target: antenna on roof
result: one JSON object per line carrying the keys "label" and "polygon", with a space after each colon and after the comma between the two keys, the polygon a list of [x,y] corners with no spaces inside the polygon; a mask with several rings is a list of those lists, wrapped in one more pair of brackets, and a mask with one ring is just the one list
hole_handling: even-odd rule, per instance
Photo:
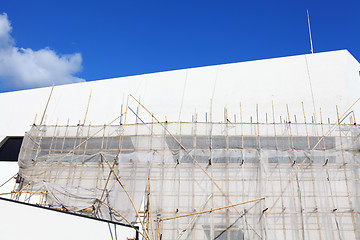
{"label": "antenna on roof", "polygon": [[311,34],[311,29],[310,24],[309,13],[307,9],[307,17],[308,23],[309,33],[311,48],[311,53],[313,54],[314,53],[313,50],[313,46]]}

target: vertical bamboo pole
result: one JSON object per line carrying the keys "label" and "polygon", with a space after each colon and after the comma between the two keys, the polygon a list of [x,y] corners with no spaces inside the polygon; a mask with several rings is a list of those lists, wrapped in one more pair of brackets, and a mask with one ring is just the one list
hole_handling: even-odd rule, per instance
{"label": "vertical bamboo pole", "polygon": [[[196,165],[195,164],[195,160],[192,164],[192,179],[193,177],[192,186],[192,209],[195,209],[195,196],[196,194],[195,189],[196,177],[196,173],[195,169]],[[197,123],[198,122],[194,121],[193,126],[193,145],[194,153],[196,153],[196,147],[197,143],[196,140],[197,128]],[[196,239],[195,236],[195,231],[192,231],[192,239]],[[196,155],[194,154],[195,155],[194,157],[196,160]],[[195,119],[196,117],[196,111],[195,113]]]}
{"label": "vertical bamboo pole", "polygon": [[289,127],[290,138],[291,144],[291,148],[293,152],[294,150],[294,144],[292,132],[291,123],[290,115],[289,111],[288,104],[286,104],[287,114],[288,121]]}
{"label": "vertical bamboo pole", "polygon": [[240,115],[241,129],[242,144],[242,150],[244,150],[244,139],[243,124],[243,120],[242,109],[242,105],[240,101]]}
{"label": "vertical bamboo pole", "polygon": [[212,99],[210,99],[210,122],[212,123],[213,122],[212,117]]}
{"label": "vertical bamboo pole", "polygon": [[260,133],[260,128],[259,124],[260,126],[259,119],[258,104],[256,104],[256,110],[257,124],[256,122],[257,126],[257,130],[258,142],[258,150],[262,149],[261,148],[261,144]]}
{"label": "vertical bamboo pole", "polygon": [[[318,239],[322,240],[321,230],[320,232],[321,227],[319,214],[318,209],[317,197],[316,192],[317,192],[315,184],[314,166],[312,163],[313,163],[312,159],[311,158],[310,163],[311,174],[312,180],[311,180],[313,191],[313,199],[315,207],[315,211],[318,230],[318,235],[319,233]],[[310,153],[311,155],[312,150],[313,150],[310,145],[310,137],[308,133],[307,126],[306,127],[306,133],[308,141],[308,150]],[[315,114],[313,115],[314,121],[314,123],[312,123],[312,126],[316,128],[316,133],[318,132],[317,129],[317,124]],[[304,107],[304,105],[303,104],[303,109],[304,119],[306,119]]]}
{"label": "vertical bamboo pole", "polygon": [[150,168],[148,172],[147,190],[147,194],[146,196],[147,202],[146,206],[147,205],[145,213],[146,215],[146,231],[149,232],[149,222],[150,216],[149,216],[151,211],[150,208],[150,198],[149,200],[150,196]]}
{"label": "vertical bamboo pole", "polygon": [[[82,187],[80,185],[82,178],[82,176],[84,169],[85,162],[84,162],[86,154],[88,142],[85,142],[84,150],[83,155],[83,159],[81,165],[81,170],[79,176],[78,187]],[[87,135],[87,139],[89,138],[90,132],[90,125],[89,123]],[[85,126],[83,125],[82,127],[84,128]],[[87,167],[86,165],[85,167]]]}
{"label": "vertical bamboo pole", "polygon": [[[256,104],[256,119],[257,133],[258,145],[257,149],[259,158],[259,162],[260,166],[259,167],[261,170],[259,175],[260,179],[259,180],[260,184],[259,191],[259,195],[257,196],[261,197],[264,191],[265,184],[267,183],[267,179],[266,172],[264,176],[264,162],[262,162],[263,158],[262,159],[261,148],[261,137],[260,130],[259,113],[258,104]],[[268,216],[264,215],[265,221],[264,219],[265,224],[264,224],[261,222],[259,223],[261,227],[261,229],[265,229],[264,230],[263,234],[266,239],[267,233],[266,229],[267,223],[267,217]]]}
{"label": "vertical bamboo pole", "polygon": [[[211,177],[215,176],[214,175],[213,168],[213,133],[213,123],[212,118],[211,116],[210,123],[210,144],[209,148],[210,152],[210,159],[211,163],[210,168]],[[215,238],[214,234],[215,222],[215,217],[213,212],[210,213],[211,218],[210,231],[210,238],[213,239]],[[211,207],[213,208],[215,207],[214,198],[214,186],[215,185],[211,184],[211,192],[212,196],[211,201]],[[210,102],[210,112],[212,112],[212,99]],[[212,117],[212,114],[211,115]]]}
{"label": "vertical bamboo pole", "polygon": [[[160,233],[160,221],[157,221],[158,226],[157,229],[157,240],[161,240]],[[159,220],[161,217],[161,212],[162,211],[158,210],[158,216],[157,220]]]}
{"label": "vertical bamboo pole", "polygon": [[[228,155],[229,145],[229,127],[228,110],[226,105],[225,109],[226,115],[225,127],[226,127],[225,131],[226,135],[226,144],[225,148],[226,148],[225,154],[226,158],[226,168],[225,175],[226,179],[229,179],[229,168],[230,160]],[[229,226],[230,222],[230,214],[229,209],[226,209],[226,216],[227,226]],[[226,181],[225,186],[226,184],[226,193],[228,196],[230,192],[229,185],[229,181]],[[226,235],[227,239],[229,240],[230,236],[230,232],[228,231],[227,230]],[[229,203],[228,199],[226,199],[226,205],[230,204]]]}
{"label": "vertical bamboo pole", "polygon": [[355,114],[354,110],[352,111],[353,115],[354,125],[356,125],[356,121]]}
{"label": "vertical bamboo pole", "polygon": [[[335,204],[333,194],[328,168],[328,166],[329,165],[325,164],[322,166],[325,168],[327,177],[326,180],[324,180],[327,184],[330,191],[331,192],[327,194],[327,200],[326,198],[328,205],[328,209],[333,209],[335,208]],[[322,134],[323,142],[324,146],[324,150],[325,154],[327,152],[326,143],[326,138],[323,126],[323,121],[322,110],[320,107],[320,118]],[[336,211],[330,211],[330,214],[333,215],[334,221],[336,223],[339,239],[342,239],[337,218],[337,214]],[[334,231],[333,229],[332,232]]]}
{"label": "vertical bamboo pole", "polygon": [[[283,236],[284,240],[286,240],[287,239],[286,234],[286,228],[285,211],[284,200],[282,194],[281,195],[282,213],[281,212],[282,218],[282,224]],[[274,103],[272,100],[272,109],[273,123],[275,142],[275,147],[277,153],[279,149],[278,147],[278,144],[276,128],[275,117]],[[281,169],[282,168],[278,167],[279,173],[280,185],[280,189],[283,189],[282,184],[282,174]]]}
{"label": "vertical bamboo pole", "polygon": [[308,132],[306,119],[306,115],[303,101],[302,103],[302,107],[304,119],[305,128],[306,132],[307,139],[308,149],[312,149],[310,147],[310,142]]}
{"label": "vertical bamboo pole", "polygon": [[35,116],[34,120],[33,125],[36,125],[37,114],[35,114]]}

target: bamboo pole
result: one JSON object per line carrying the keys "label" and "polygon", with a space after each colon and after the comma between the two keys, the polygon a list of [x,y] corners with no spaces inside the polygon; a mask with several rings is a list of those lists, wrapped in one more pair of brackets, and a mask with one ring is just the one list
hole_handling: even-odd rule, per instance
{"label": "bamboo pole", "polygon": [[[149,188],[149,179],[148,177],[147,190],[147,197],[146,195],[147,200],[147,204],[146,211],[143,212],[146,214],[146,230],[149,231],[149,213],[150,215],[149,210],[149,197],[150,193]],[[138,212],[141,213],[141,211]]]}
{"label": "bamboo pole", "polygon": [[291,147],[293,151],[294,149],[293,137],[292,133],[291,124],[290,115],[289,111],[288,104],[286,104],[287,114],[288,118],[289,130],[290,133]]}
{"label": "bamboo pole", "polygon": [[[158,222],[157,226],[158,224],[157,231],[157,240],[161,240],[161,239],[160,235],[161,237],[160,232],[160,222],[158,221],[157,224]],[[160,219],[161,213],[161,212],[159,209],[157,216],[158,219]]]}
{"label": "bamboo pole", "polygon": [[0,195],[10,195],[14,192],[8,192],[6,193],[0,193]]}
{"label": "bamboo pole", "polygon": [[152,234],[152,238],[155,239],[154,233],[154,229],[153,225],[152,216],[151,204],[150,193],[151,189],[150,188],[150,177],[151,169],[149,169],[148,182],[148,197],[147,195],[148,201],[148,210],[147,208],[148,216],[148,225],[150,222],[151,226]]}
{"label": "bamboo pole", "polygon": [[51,98],[54,87],[54,85],[53,83],[50,94],[47,101],[43,114],[39,125],[41,126],[46,112],[50,99]]}
{"label": "bamboo pole", "polygon": [[210,121],[212,124],[212,97],[210,100]]}
{"label": "bamboo pole", "polygon": [[33,124],[34,126],[36,124],[37,114],[35,114],[35,116]]}
{"label": "bamboo pole", "polygon": [[[313,190],[314,198],[313,197],[315,208],[316,209],[318,209],[318,205],[316,200],[317,198],[316,193],[316,189],[314,179],[315,179],[313,167],[310,167],[311,171],[312,181],[311,180]],[[306,121],[306,118],[304,104],[302,101],[302,105],[304,117],[305,127],[306,131],[306,135],[308,143],[308,149],[311,154],[311,150],[312,151],[310,143],[310,138],[308,132]],[[316,216],[318,229],[320,229],[320,220],[318,211],[316,211]],[[321,240],[322,238],[321,231],[319,231],[319,239]],[[316,124],[315,114],[313,115],[314,119],[314,123]],[[301,214],[303,220],[303,210],[301,210],[302,216]],[[322,118],[322,114],[320,111],[320,118]],[[301,203],[300,208],[301,209],[302,209],[302,205]],[[312,165],[312,162],[310,162],[310,165]],[[300,197],[300,202],[302,203],[301,200],[301,198]],[[316,132],[317,134],[317,130],[316,128]],[[325,140],[324,143],[325,145]],[[321,112],[321,109],[320,110]]]}
{"label": "bamboo pole", "polygon": [[242,148],[240,149],[244,150],[244,141],[243,126],[243,120],[242,109],[242,105],[240,101],[240,114],[241,130],[242,146]]}
{"label": "bamboo pole", "polygon": [[356,124],[355,112],[353,110],[353,114],[354,124],[355,126]]}
{"label": "bamboo pole", "polygon": [[308,132],[306,118],[305,110],[303,101],[302,104],[302,106],[304,118],[305,130],[306,130],[307,140],[308,148],[309,150],[313,150],[314,149],[310,149],[310,142]]}
{"label": "bamboo pole", "polygon": [[202,211],[190,213],[188,214],[181,215],[165,218],[160,219],[158,220],[154,220],[155,222],[160,221],[158,222],[165,221],[179,218],[186,217],[201,214],[207,213],[220,210],[229,208],[245,204],[257,201],[264,200],[265,198],[266,197],[262,197],[260,198],[254,199],[239,203],[216,208]]}
{"label": "bamboo pole", "polygon": [[92,89],[91,89],[88,101],[86,111],[85,113],[83,125],[85,125],[86,120],[88,112],[90,102],[92,93]]}
{"label": "bamboo pole", "polygon": [[258,144],[258,149],[260,152],[261,148],[261,142],[260,133],[259,118],[258,104],[256,104],[256,110],[257,124],[256,122],[257,128]]}
{"label": "bamboo pole", "polygon": [[0,189],[2,187],[14,178],[16,178],[14,177],[18,174],[17,173],[15,174],[2,184],[0,185]]}

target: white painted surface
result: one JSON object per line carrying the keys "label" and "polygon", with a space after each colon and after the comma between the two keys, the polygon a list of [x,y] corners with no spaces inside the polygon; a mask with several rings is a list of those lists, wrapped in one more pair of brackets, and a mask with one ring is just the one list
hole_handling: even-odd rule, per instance
{"label": "white painted surface", "polygon": [[[46,124],[55,124],[58,118],[59,124],[65,124],[69,118],[71,123],[76,124],[83,121],[90,92],[92,88],[92,96],[86,123],[99,124],[108,123],[120,114],[121,104],[126,105],[126,99],[129,94],[141,99],[142,103],[162,121],[167,117],[167,121],[191,121],[195,111],[198,115],[198,121],[205,121],[205,113],[210,113],[210,99],[213,99],[213,121],[224,121],[224,107],[227,105],[229,120],[233,122],[235,113],[239,121],[240,115],[239,105],[241,101],[243,108],[243,121],[250,121],[250,115],[255,122],[256,112],[256,104],[259,104],[259,120],[265,122],[267,113],[269,119],[272,115],[271,104],[274,100],[276,120],[285,119],[287,103],[289,107],[291,118],[296,114],[298,119],[303,119],[302,106],[300,102],[304,102],[307,117],[309,122],[314,112],[314,102],[317,117],[319,122],[319,109],[322,108],[324,119],[330,118],[333,123],[336,119],[336,104],[342,113],[359,97],[360,83],[359,73],[360,65],[347,50],[338,51],[263,60],[165,72],[119,78],[75,84],[56,86],[52,95],[47,112]],[[50,92],[50,88],[34,89],[0,94],[0,107],[1,111],[0,126],[0,136],[15,135],[23,135],[33,122],[36,114],[38,124]],[[140,108],[140,117],[145,121],[151,121],[150,115]],[[135,112],[138,105],[130,97],[129,105]],[[128,113],[128,122],[134,121],[134,114]],[[313,95],[311,91],[309,77],[311,81]]]}
{"label": "white painted surface", "polygon": [[[17,162],[6,162],[0,161],[0,186],[8,180],[18,172],[18,166]],[[6,184],[4,186],[0,187],[0,193],[8,193],[12,191],[14,186],[15,182],[13,179]],[[5,196],[0,195],[0,197],[6,197],[9,195],[3,195]],[[1,206],[1,202],[0,204]],[[1,222],[1,218],[0,220]]]}
{"label": "white painted surface", "polygon": [[[34,207],[3,201],[0,200],[0,208],[1,216],[0,225],[0,239],[8,240],[13,239],[40,240],[44,240],[48,239],[55,240],[63,240],[67,239],[72,240],[84,239],[89,240],[106,240],[111,239],[107,224],[93,220],[51,211]],[[126,237],[134,237],[134,231],[118,226],[117,229],[118,239],[126,239]],[[114,235],[113,224],[111,227]]]}

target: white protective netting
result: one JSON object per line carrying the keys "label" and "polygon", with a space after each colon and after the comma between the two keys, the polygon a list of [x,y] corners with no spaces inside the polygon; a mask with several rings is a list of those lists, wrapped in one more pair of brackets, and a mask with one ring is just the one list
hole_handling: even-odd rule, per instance
{"label": "white protective netting", "polygon": [[[359,139],[360,129],[355,125],[308,124],[257,124],[195,123],[158,123],[110,126],[34,126],[25,136],[19,157],[20,175],[24,178],[20,187],[29,192],[47,192],[46,197],[39,202],[47,206],[63,207],[69,211],[79,211],[90,208],[95,209],[91,213],[83,212],[97,217],[126,223],[117,213],[96,200],[101,198],[131,222],[137,221],[137,217],[129,199],[113,174],[106,185],[110,170],[108,163],[112,165],[120,148],[120,153],[114,169],[132,198],[136,208],[151,213],[143,219],[151,239],[247,239],[355,239],[359,237],[360,221],[359,183],[360,179]],[[210,212],[166,220],[170,218],[244,202],[264,197],[264,199],[237,206]]]}

